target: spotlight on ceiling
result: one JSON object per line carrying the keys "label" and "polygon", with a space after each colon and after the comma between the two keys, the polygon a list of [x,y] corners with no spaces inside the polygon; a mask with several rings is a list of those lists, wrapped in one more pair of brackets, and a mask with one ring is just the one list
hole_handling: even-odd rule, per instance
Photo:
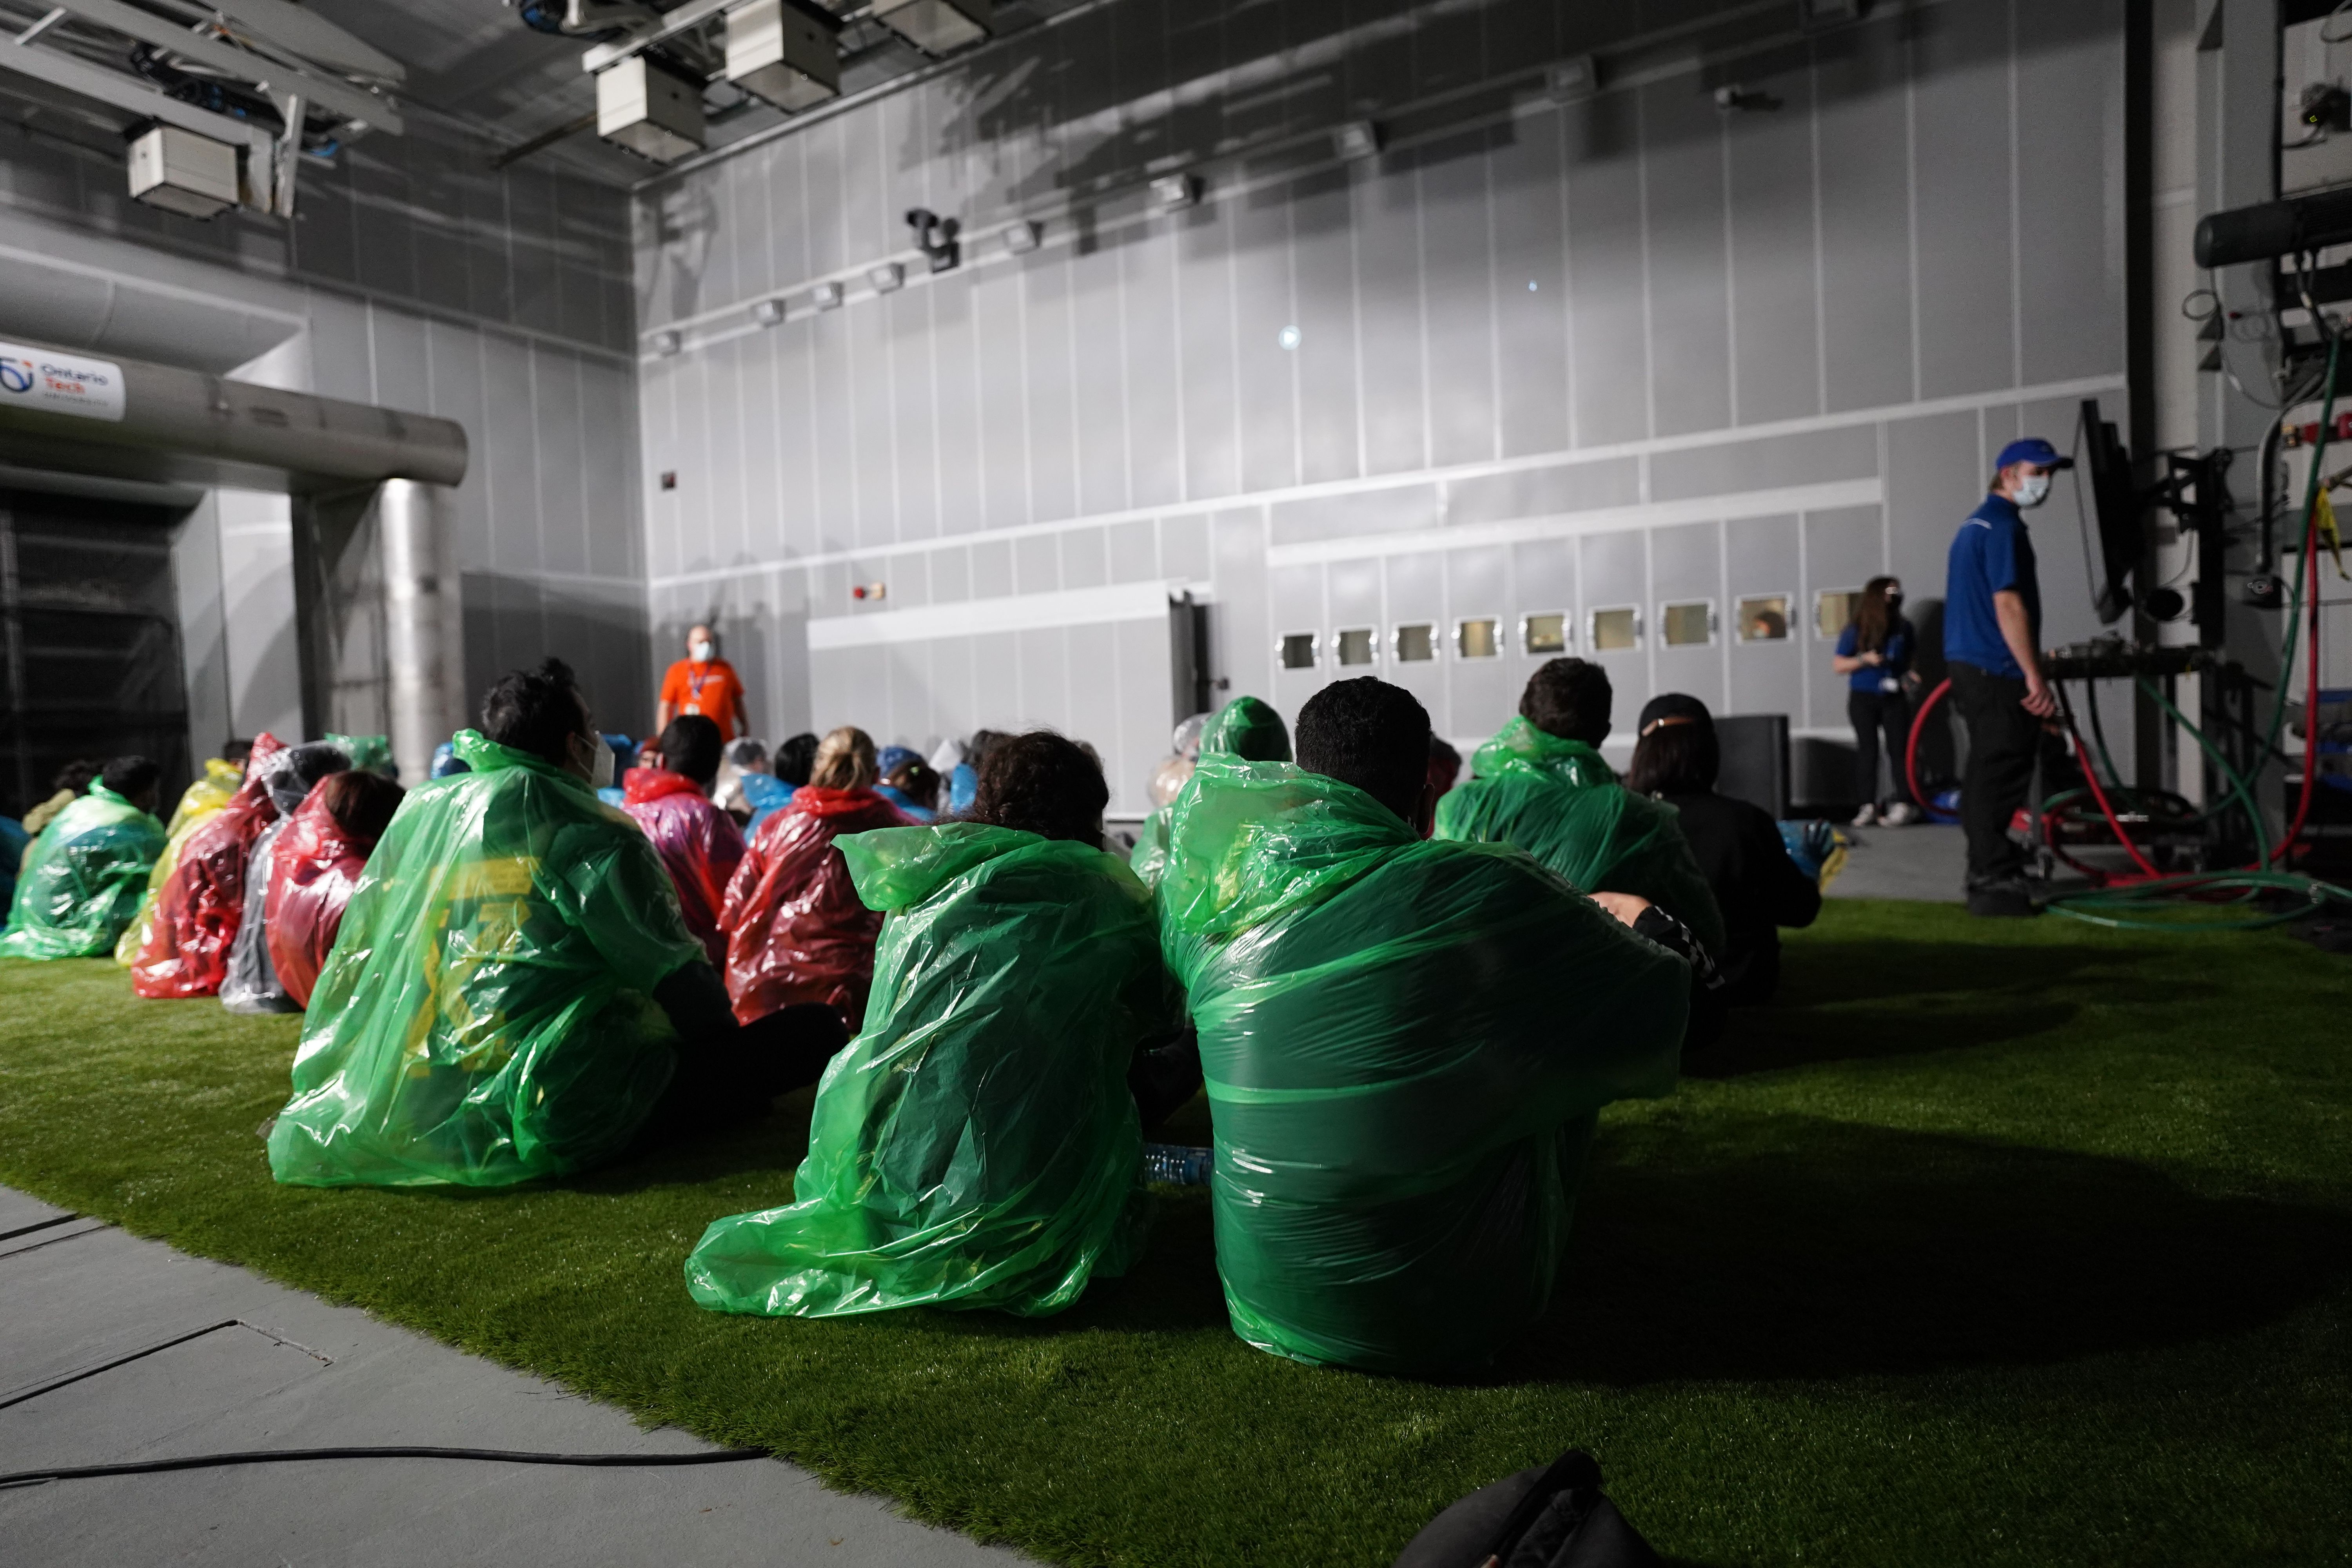
{"label": "spotlight on ceiling", "polygon": [[1570,103],[1591,98],[1598,91],[1600,76],[1597,58],[1590,53],[1574,56],[1554,63],[1547,69],[1547,92],[1557,102]]}
{"label": "spotlight on ceiling", "polygon": [[1150,206],[1157,212],[1171,212],[1190,207],[1196,204],[1200,194],[1200,183],[1196,177],[1188,174],[1176,174],[1151,180],[1150,187]]}
{"label": "spotlight on ceiling", "polygon": [[992,0],[875,0],[870,11],[872,17],[927,55],[940,56],[962,48],[987,37],[993,22]]}
{"label": "spotlight on ceiling", "polygon": [[786,319],[787,310],[785,300],[772,298],[759,300],[752,307],[751,313],[754,321],[762,327],[771,327],[780,324]]}
{"label": "spotlight on ceiling", "polygon": [[1382,141],[1381,128],[1371,120],[1360,120],[1341,125],[1334,134],[1335,150],[1340,158],[1351,161],[1372,157],[1380,152]]}
{"label": "spotlight on ceiling", "polygon": [[656,333],[652,340],[652,346],[656,355],[665,358],[674,356],[681,351],[682,343],[681,334],[675,331],[664,331]]}
{"label": "spotlight on ceiling", "polygon": [[899,289],[905,282],[904,266],[896,262],[886,262],[872,268],[867,274],[868,281],[877,294],[892,292]]}
{"label": "spotlight on ceiling", "polygon": [[1013,254],[1026,254],[1038,248],[1042,239],[1042,225],[1034,221],[1023,220],[1015,222],[1003,231],[1003,242],[1005,251]]}
{"label": "spotlight on ceiling", "polygon": [[598,135],[652,162],[669,163],[702,149],[705,139],[705,122],[700,87],[659,66],[642,54],[624,58],[596,74]]}
{"label": "spotlight on ceiling", "polygon": [[810,292],[810,300],[814,308],[819,310],[829,310],[838,308],[843,302],[843,291],[841,284],[836,281],[825,281],[814,286]]}
{"label": "spotlight on ceiling", "polygon": [[908,211],[904,220],[914,232],[917,246],[928,259],[930,272],[937,274],[954,269],[961,263],[960,222],[952,217],[940,217],[924,207]]}
{"label": "spotlight on ceiling", "polygon": [[831,31],[789,0],[751,0],[726,14],[726,76],[730,82],[781,110],[793,113],[839,96],[839,55]]}

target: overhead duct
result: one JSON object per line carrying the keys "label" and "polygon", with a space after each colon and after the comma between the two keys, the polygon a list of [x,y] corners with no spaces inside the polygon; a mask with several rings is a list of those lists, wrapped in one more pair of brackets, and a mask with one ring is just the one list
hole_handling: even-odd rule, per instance
{"label": "overhead duct", "polygon": [[0,342],[0,463],[110,478],[310,494],[352,489],[396,478],[453,487],[466,476],[468,456],[466,433],[454,421],[238,382],[194,371],[133,361],[109,361],[47,346]]}

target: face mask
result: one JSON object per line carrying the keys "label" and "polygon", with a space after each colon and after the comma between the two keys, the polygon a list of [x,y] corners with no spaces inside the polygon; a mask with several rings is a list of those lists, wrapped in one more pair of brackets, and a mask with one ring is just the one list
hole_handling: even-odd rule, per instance
{"label": "face mask", "polygon": [[2045,473],[2022,477],[2020,481],[2015,500],[2020,508],[2032,508],[2041,505],[2047,498],[2051,482],[2049,475]]}
{"label": "face mask", "polygon": [[708,641],[697,641],[689,645],[689,650],[692,661],[706,663],[713,658],[715,652],[714,645]]}
{"label": "face mask", "polygon": [[1888,595],[1885,598],[1885,604],[1890,616],[1898,613],[1904,602],[1903,596],[1899,595]]}
{"label": "face mask", "polygon": [[575,744],[586,744],[592,752],[589,783],[592,788],[599,790],[612,786],[615,768],[614,750],[599,737],[592,737],[583,740],[575,736]]}

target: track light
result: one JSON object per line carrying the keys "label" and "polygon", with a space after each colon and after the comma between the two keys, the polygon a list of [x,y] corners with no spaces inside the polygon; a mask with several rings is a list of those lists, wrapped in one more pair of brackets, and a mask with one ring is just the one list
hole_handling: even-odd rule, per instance
{"label": "track light", "polygon": [[1578,55],[1554,63],[1547,69],[1547,89],[1549,97],[1559,103],[1570,103],[1591,98],[1599,89],[1599,68],[1596,58],[1590,53]]}
{"label": "track light", "polygon": [[751,0],[726,14],[726,79],[779,110],[793,113],[839,96],[839,53],[831,31],[788,0]]}
{"label": "track light", "polygon": [[874,19],[928,55],[945,55],[987,37],[993,22],[992,0],[875,0],[870,13]]}
{"label": "track light", "polygon": [[1152,210],[1164,213],[1185,209],[1196,204],[1201,187],[1196,177],[1188,174],[1176,174],[1151,180],[1150,187]]}
{"label": "track light", "polygon": [[751,314],[755,321],[762,327],[772,327],[781,323],[786,319],[787,308],[783,300],[772,298],[759,300],[752,307]]}
{"label": "track light", "polygon": [[1023,220],[1015,222],[1003,231],[1003,242],[1005,251],[1013,254],[1025,254],[1038,249],[1042,237],[1042,225],[1033,221]]}
{"label": "track light", "polygon": [[1340,158],[1351,161],[1371,157],[1379,153],[1382,141],[1381,127],[1370,119],[1344,123],[1334,134],[1335,150]]}
{"label": "track light", "polygon": [[872,268],[867,274],[869,283],[878,295],[898,290],[903,284],[905,276],[903,265],[896,262],[887,262]]}
{"label": "track light", "polygon": [[825,281],[815,285],[811,289],[810,298],[813,307],[819,311],[835,310],[843,303],[843,291],[841,284],[836,281]]}
{"label": "track light", "polygon": [[705,123],[700,85],[685,80],[640,54],[621,60],[596,74],[598,135],[652,162],[667,163],[698,151],[704,146]]}
{"label": "track light", "polygon": [[665,358],[674,356],[682,350],[682,339],[680,333],[675,331],[665,331],[655,333],[651,342],[656,356]]}

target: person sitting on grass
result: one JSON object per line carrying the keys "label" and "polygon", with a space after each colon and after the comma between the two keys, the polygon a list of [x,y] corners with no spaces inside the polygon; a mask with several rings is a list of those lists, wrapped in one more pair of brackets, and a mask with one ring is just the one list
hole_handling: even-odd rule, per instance
{"label": "person sitting on grass", "polygon": [[63,765],[51,779],[51,795],[24,814],[20,823],[29,837],[37,837],[60,812],[85,795],[90,784],[102,772],[105,763],[96,759],[75,759]]}
{"label": "person sitting on grass", "polygon": [[1687,926],[1710,955],[1722,952],[1725,938],[1722,918],[1670,806],[1623,788],[1597,749],[1611,729],[1612,693],[1605,669],[1581,658],[1563,658],[1547,660],[1528,681],[1516,717],[1473,755],[1473,777],[1447,792],[1437,805],[1434,834],[1448,840],[1513,843],[1581,891],[1629,893],[1657,904]]}
{"label": "person sitting on grass", "polygon": [[1780,978],[1780,942],[1776,927],[1801,928],[1812,924],[1822,904],[1819,884],[1797,867],[1772,816],[1756,804],[1716,794],[1720,749],[1710,712],[1697,699],[1678,693],[1655,697],[1640,714],[1637,743],[1627,777],[1628,788],[1675,806],[1696,862],[1708,881],[1726,927],[1726,948],[1716,957],[1722,977],[1722,1002],[1730,1005],[1761,1005],[1771,1000]]}
{"label": "person sitting on grass", "polygon": [[317,787],[292,817],[275,847],[265,904],[264,927],[276,978],[296,1010],[306,1009],[320,973],[334,945],[341,920],[372,853],[402,803],[404,792],[395,782],[371,771],[352,770],[330,776]]}
{"label": "person sitting on grass", "polygon": [[148,1000],[215,996],[226,975],[230,953],[244,915],[247,874],[253,846],[279,813],[269,790],[274,760],[286,747],[266,731],[252,742],[243,781],[228,805],[189,836],[158,893],[131,968],[133,994]]}
{"label": "person sitting on grass", "polygon": [[908,825],[909,820],[874,791],[879,770],[873,742],[864,731],[844,726],[829,732],[819,748],[806,784],[755,833],[729,888],[720,923],[728,932],[727,982],[738,1018],[746,1024],[784,1006],[820,1001],[835,1008],[853,1035],[861,1026],[873,972],[875,945],[884,917],[862,902],[835,841],[847,834]]}
{"label": "person sitting on grass", "polygon": [[670,876],[688,930],[700,942],[714,967],[724,963],[728,940],[719,921],[727,889],[745,851],[740,827],[709,798],[722,756],[719,726],[709,717],[690,714],[673,719],[658,739],[658,765],[634,767],[624,776],[624,811],[643,828]]}
{"label": "person sitting on grass", "polygon": [[1689,985],[1685,930],[1633,896],[1585,897],[1510,847],[1429,840],[1428,716],[1410,692],[1368,677],[1326,686],[1297,714],[1296,766],[1205,752],[1176,810],[1160,900],[1163,944],[1190,999],[1214,1131],[1212,1204],[1218,1264],[1234,1331],[1257,1348],[1305,1361],[1410,1373],[1455,1374],[1481,1367],[1545,1311],[1599,1108],[1613,1100],[1665,1095],[1675,1084]]}
{"label": "person sitting on grass", "polygon": [[163,824],[152,816],[162,770],[153,761],[136,755],[114,758],[75,796],[50,817],[40,834],[23,849],[5,935],[0,935],[0,956],[45,960],[108,953],[136,914],[151,870],[167,842]]}
{"label": "person sitting on grass", "polygon": [[311,742],[287,749],[270,759],[267,787],[277,816],[253,843],[244,880],[244,907],[218,994],[224,1006],[234,1013],[258,1015],[302,1011],[279,983],[271,957],[267,927],[267,904],[276,847],[290,821],[320,782],[352,769],[354,746]]}
{"label": "person sitting on grass", "polygon": [[895,805],[904,815],[919,825],[936,821],[940,777],[919,753],[908,747],[893,746],[883,749],[877,759],[881,779],[876,792]]}
{"label": "person sitting on grass", "polygon": [[454,743],[471,771],[416,786],[371,857],[312,994],[292,1075],[292,1096],[268,1132],[268,1160],[278,1182],[317,1185],[501,1185],[581,1170],[619,1154],[635,1142],[698,1135],[763,1113],[774,1096],[814,1079],[844,1037],[827,1008],[791,1009],[751,1029],[735,1024],[720,981],[684,922],[669,877],[639,826],[593,795],[612,763],[571,669],[554,658],[497,681],[483,701],[482,731],[462,731]]}
{"label": "person sitting on grass", "polygon": [[846,836],[835,841],[865,900],[887,913],[866,1027],[824,1076],[792,1205],[715,1220],[687,1261],[686,1280],[698,1303],[719,1310],[819,1318],[923,1304],[1045,1316],[1074,1303],[1093,1276],[1120,1274],[1141,1242],[1141,1131],[1128,1074],[1139,1048],[1181,1031],[1181,999],[1162,964],[1150,893],[1099,842],[1108,792],[1098,763],[1072,741],[1043,731],[1005,739],[990,752],[967,820]]}
{"label": "person sitting on grass", "polygon": [[[1252,761],[1288,762],[1293,757],[1289,734],[1277,710],[1255,697],[1245,695],[1235,698],[1213,715],[1200,732],[1196,756],[1215,752]],[[1168,851],[1170,824],[1176,805],[1173,799],[1155,810],[1143,824],[1129,857],[1130,867],[1147,886],[1156,886],[1164,873]]]}

